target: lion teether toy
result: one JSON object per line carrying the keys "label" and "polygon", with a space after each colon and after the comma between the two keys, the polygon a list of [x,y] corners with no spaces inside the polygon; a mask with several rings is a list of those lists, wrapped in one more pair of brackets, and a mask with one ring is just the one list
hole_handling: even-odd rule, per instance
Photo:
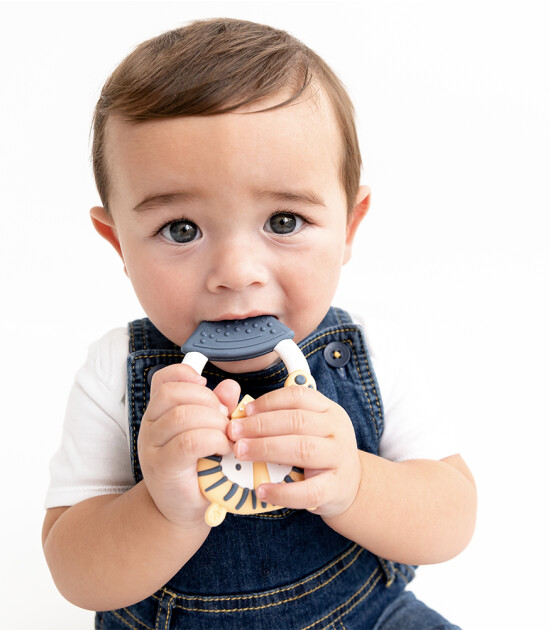
{"label": "lion teether toy", "polygon": [[[200,374],[208,360],[221,361],[237,361],[256,357],[273,351],[277,352],[285,364],[289,374],[283,386],[299,385],[316,389],[315,383],[304,355],[293,340],[294,332],[272,316],[258,316],[240,320],[202,322],[181,349],[186,353],[183,363],[191,366]],[[198,475],[201,492],[211,503],[205,514],[205,520],[211,526],[218,526],[223,520],[227,512],[238,514],[256,514],[272,511],[280,508],[257,500],[256,489],[261,483],[274,482],[288,483],[304,479],[302,468],[261,462],[241,462],[232,454],[224,456],[214,455],[198,460]],[[245,405],[253,399],[245,394],[230,418],[245,417]]]}

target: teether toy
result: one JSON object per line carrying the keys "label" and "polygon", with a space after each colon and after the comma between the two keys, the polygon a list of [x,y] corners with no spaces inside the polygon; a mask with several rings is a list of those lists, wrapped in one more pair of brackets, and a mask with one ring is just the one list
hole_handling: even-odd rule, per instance
{"label": "teether toy", "polygon": [[[304,355],[293,340],[294,332],[272,316],[265,315],[238,320],[202,322],[181,349],[186,353],[183,363],[192,366],[200,375],[207,361],[235,361],[253,358],[273,351],[277,352],[285,364],[289,374],[283,386],[299,385],[317,388]],[[198,475],[201,492],[211,503],[205,514],[205,520],[212,527],[222,522],[227,512],[238,514],[255,514],[272,511],[280,508],[258,500],[255,489],[261,484],[268,482],[282,482],[287,483],[303,480],[303,469],[270,463],[240,461],[232,454],[223,456],[214,455],[198,460]],[[246,394],[232,414],[231,419],[245,417],[245,405],[253,399]]]}

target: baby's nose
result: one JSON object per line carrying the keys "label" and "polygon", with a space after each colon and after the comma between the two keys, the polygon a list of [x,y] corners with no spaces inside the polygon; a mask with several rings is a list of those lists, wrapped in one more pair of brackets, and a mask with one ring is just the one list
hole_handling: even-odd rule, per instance
{"label": "baby's nose", "polygon": [[212,292],[217,292],[225,290],[242,291],[251,286],[263,286],[268,280],[268,269],[257,247],[237,246],[224,244],[216,251],[207,282],[207,288]]}

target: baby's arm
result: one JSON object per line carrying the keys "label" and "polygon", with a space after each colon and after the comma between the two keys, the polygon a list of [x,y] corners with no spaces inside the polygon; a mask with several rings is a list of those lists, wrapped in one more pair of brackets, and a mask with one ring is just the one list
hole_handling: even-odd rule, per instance
{"label": "baby's arm", "polygon": [[439,461],[431,460],[412,460],[395,463],[365,452],[360,452],[362,473],[359,490],[353,503],[347,511],[339,515],[324,518],[328,525],[346,537],[359,543],[383,558],[414,565],[427,564],[446,561],[459,554],[468,544],[474,531],[476,512],[476,489],[472,475],[459,454]]}
{"label": "baby's arm", "polygon": [[272,504],[311,509],[322,517],[328,525],[343,535],[384,558],[410,564],[426,564],[446,560],[458,554],[468,543],[473,532],[476,508],[476,491],[472,476],[460,456],[456,455],[441,461],[418,460],[395,463],[357,449],[352,423],[344,410],[318,392],[304,388],[291,387],[272,392],[256,400],[247,410],[250,417],[236,425],[234,420],[229,424],[229,436],[236,441],[235,453],[243,459],[264,460],[299,466],[305,469],[306,481],[292,484],[265,484],[257,493]]}
{"label": "baby's arm", "polygon": [[74,604],[93,610],[104,610],[122,607],[144,599],[166,583],[193,555],[203,543],[210,529],[204,522],[204,511],[209,504],[200,493],[196,473],[197,458],[215,453],[230,453],[231,446],[225,434],[228,421],[226,409],[236,407],[239,390],[234,381],[224,381],[213,392],[204,386],[206,381],[188,366],[174,365],[157,372],[152,381],[151,400],[142,421],[138,444],[139,454],[144,480],[123,495],[107,495],[86,500],[69,508],[56,508],[48,510],[44,524],[43,539],[45,554],[53,577],[61,593]]}

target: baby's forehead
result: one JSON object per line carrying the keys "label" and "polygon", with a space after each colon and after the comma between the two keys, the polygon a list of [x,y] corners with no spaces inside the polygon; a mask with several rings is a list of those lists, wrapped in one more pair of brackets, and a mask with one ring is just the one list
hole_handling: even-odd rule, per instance
{"label": "baby's forehead", "polygon": [[113,202],[134,207],[149,197],[185,196],[186,202],[219,204],[225,194],[225,200],[273,199],[273,194],[285,191],[287,202],[294,190],[296,201],[309,198],[323,196],[327,202],[339,202],[342,189],[340,168],[341,160],[336,122],[329,106],[316,95],[278,108],[282,96],[276,95],[260,104],[213,116],[181,116],[137,123],[113,117],[107,137],[109,166],[112,183]]}
{"label": "baby's forehead", "polygon": [[[107,161],[111,162],[113,148],[116,154],[122,146],[139,142],[139,137],[153,129],[161,129],[163,121],[178,120],[192,120],[205,129],[217,127],[220,122],[229,118],[250,117],[264,117],[272,113],[277,114],[277,118],[282,118],[297,124],[317,136],[322,136],[326,144],[331,145],[337,153],[341,153],[342,141],[334,109],[325,91],[319,86],[310,86],[299,98],[290,100],[293,93],[289,90],[284,90],[257,100],[225,113],[210,115],[181,116],[156,118],[149,120],[131,120],[117,114],[111,115],[106,122],[105,138]],[[272,140],[277,134],[278,127],[274,126],[270,135]],[[280,133],[285,135],[286,129],[281,128]],[[297,143],[300,137],[296,136]]]}

